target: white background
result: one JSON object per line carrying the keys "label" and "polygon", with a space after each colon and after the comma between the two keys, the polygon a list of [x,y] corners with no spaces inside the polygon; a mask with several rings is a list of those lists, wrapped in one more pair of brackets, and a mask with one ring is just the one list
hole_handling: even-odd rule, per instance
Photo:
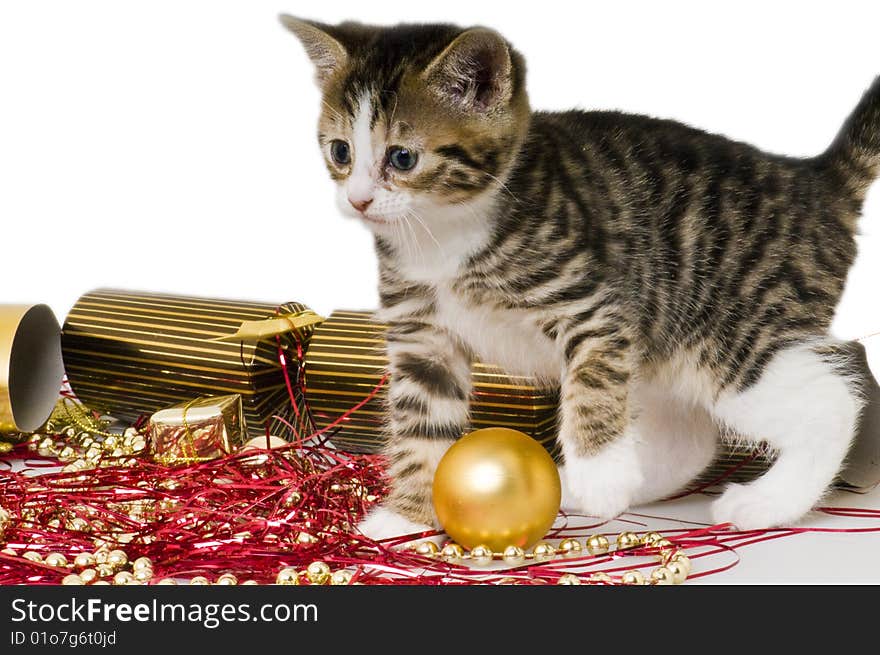
{"label": "white background", "polygon": [[[295,39],[280,26],[275,16],[282,11],[329,22],[347,19],[381,23],[436,20],[492,26],[505,34],[528,59],[531,102],[535,108],[616,108],[677,119],[779,153],[808,157],[823,151],[880,67],[880,4],[863,2],[805,3],[736,2],[722,8],[709,3],[442,2],[399,1],[302,3],[293,0],[76,2],[0,2],[0,302],[48,302],[62,319],[78,296],[93,287],[108,286],[219,297],[305,302],[318,311],[376,306],[376,273],[370,238],[363,227],[338,215],[315,139],[319,99],[310,64]],[[835,333],[848,339],[880,331],[876,286],[880,276],[880,193],[875,186],[865,208],[859,256],[835,324]],[[874,371],[880,371],[880,337],[867,342]]]}

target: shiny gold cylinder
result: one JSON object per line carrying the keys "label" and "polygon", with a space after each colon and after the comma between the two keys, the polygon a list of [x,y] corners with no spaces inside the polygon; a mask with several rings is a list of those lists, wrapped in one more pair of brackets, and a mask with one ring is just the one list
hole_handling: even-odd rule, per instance
{"label": "shiny gold cylinder", "polygon": [[58,399],[64,373],[61,351],[59,324],[51,309],[46,304],[32,305],[0,305],[0,434],[9,435],[35,431],[45,423]]}
{"label": "shiny gold cylinder", "polygon": [[[267,425],[274,435],[285,431],[282,420],[297,421],[279,359],[276,339],[243,342],[227,340],[246,322],[271,319],[280,314],[301,312],[307,309],[299,303],[279,304],[171,295],[128,290],[96,289],[80,297],[66,318],[62,334],[62,351],[69,384],[79,400],[91,409],[128,422],[180,403],[204,396],[240,395],[251,437],[264,436]],[[312,328],[306,329],[281,335],[280,340],[291,360],[295,358],[297,340],[305,347]],[[288,372],[294,384],[297,371],[292,366]]]}

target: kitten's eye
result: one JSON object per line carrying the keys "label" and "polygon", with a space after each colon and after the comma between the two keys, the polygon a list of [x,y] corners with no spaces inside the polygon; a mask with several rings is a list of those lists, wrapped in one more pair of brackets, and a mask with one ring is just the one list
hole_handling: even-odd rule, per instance
{"label": "kitten's eye", "polygon": [[417,161],[417,157],[416,153],[402,147],[395,146],[390,149],[388,157],[392,166],[398,170],[405,171],[411,170],[415,165]]}
{"label": "kitten's eye", "polygon": [[339,165],[345,165],[349,164],[351,155],[349,145],[345,141],[339,140],[333,140],[330,145],[330,150],[331,156],[334,162]]}

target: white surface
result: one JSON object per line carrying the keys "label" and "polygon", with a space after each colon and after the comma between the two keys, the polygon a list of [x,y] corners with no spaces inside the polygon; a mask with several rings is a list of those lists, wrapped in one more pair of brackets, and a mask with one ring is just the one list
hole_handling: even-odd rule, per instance
{"label": "white surface", "polygon": [[[221,297],[304,301],[318,311],[377,306],[376,273],[369,234],[354,221],[339,218],[315,138],[318,98],[310,65],[297,42],[275,20],[281,10],[330,22],[348,18],[377,22],[436,20],[493,26],[505,34],[528,59],[531,102],[535,108],[618,108],[678,119],[780,153],[807,156],[823,150],[880,67],[876,32],[880,6],[851,1],[833,4],[741,2],[723,9],[697,2],[574,4],[562,1],[499,7],[497,3],[389,1],[369,4],[340,0],[320,6],[292,1],[84,2],[34,1],[0,4],[0,238],[5,266],[0,302],[48,302],[62,319],[78,296],[96,285]],[[808,536],[747,548],[742,565],[717,581],[880,581],[877,536]],[[848,339],[880,331],[880,308],[874,287],[880,275],[880,194],[875,186],[868,198],[860,241],[861,252],[835,323],[835,333]],[[686,499],[675,506],[675,513],[699,512],[708,521],[707,503]],[[867,342],[872,367],[880,372],[880,337]],[[880,507],[880,495],[844,498]]]}
{"label": "white surface", "polygon": [[[813,532],[805,533],[738,548],[739,564],[728,571],[690,580],[690,584],[880,584],[880,563],[877,558],[880,548],[880,532],[853,533]],[[683,498],[636,508],[622,518],[646,524],[647,528],[618,521],[610,523],[605,529],[618,532],[623,530],[640,531],[647,530],[696,529],[711,524],[710,507],[711,497],[699,493]],[[880,519],[836,517],[814,512],[796,527],[844,529],[880,527]],[[821,505],[829,507],[866,508],[880,511],[880,488],[868,494],[859,494],[842,491],[833,492]],[[732,556],[725,554],[693,559],[693,574],[717,568],[735,560]],[[637,514],[659,517],[675,517],[675,521],[646,518]]]}

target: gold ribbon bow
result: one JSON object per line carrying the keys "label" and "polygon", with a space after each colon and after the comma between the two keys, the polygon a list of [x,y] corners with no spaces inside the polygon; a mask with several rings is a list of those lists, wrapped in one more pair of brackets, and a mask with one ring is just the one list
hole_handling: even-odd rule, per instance
{"label": "gold ribbon bow", "polygon": [[314,326],[324,321],[324,318],[311,310],[304,310],[299,312],[284,314],[267,319],[243,321],[235,334],[214,339],[212,341],[237,342],[244,341],[257,342],[290,332],[295,332],[299,337],[301,330]]}

